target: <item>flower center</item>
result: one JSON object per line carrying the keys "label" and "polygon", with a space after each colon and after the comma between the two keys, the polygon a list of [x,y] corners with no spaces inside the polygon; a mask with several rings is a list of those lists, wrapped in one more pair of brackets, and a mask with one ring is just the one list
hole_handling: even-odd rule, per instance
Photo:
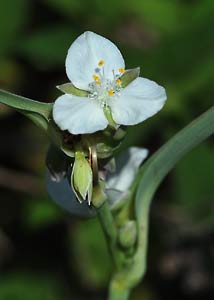
{"label": "flower center", "polygon": [[124,68],[120,68],[117,70],[112,70],[113,78],[112,80],[106,78],[105,75],[105,64],[104,60],[100,60],[97,64],[97,66],[94,70],[95,72],[92,76],[93,81],[89,84],[89,99],[93,99],[98,101],[102,107],[104,107],[108,106],[108,99],[113,96],[117,96],[119,93],[122,87],[121,86],[121,78],[120,80],[121,75],[125,72]]}

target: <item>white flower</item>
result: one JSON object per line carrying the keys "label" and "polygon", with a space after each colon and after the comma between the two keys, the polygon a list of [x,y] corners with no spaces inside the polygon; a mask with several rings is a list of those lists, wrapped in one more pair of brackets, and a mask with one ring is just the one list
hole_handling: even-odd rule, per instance
{"label": "white flower", "polygon": [[148,150],[144,148],[130,147],[127,151],[123,152],[116,160],[116,172],[113,174],[108,173],[106,180],[106,191],[108,196],[108,200],[111,206],[115,205],[118,202],[125,196],[135,177],[142,162],[147,158],[148,154]]}
{"label": "white flower", "polygon": [[119,191],[124,192],[129,188],[137,172],[139,167],[144,160],[145,160],[148,155],[148,150],[144,148],[135,147],[131,147],[126,151],[124,152],[117,158],[116,163],[116,172],[112,174],[108,174],[107,178],[106,187],[109,189],[115,189]]}
{"label": "white flower", "polygon": [[73,43],[69,49],[66,59],[66,72],[69,79],[76,88],[84,90],[88,92],[88,96],[77,96],[70,94],[65,94],[59,97],[56,101],[53,108],[53,118],[57,125],[63,130],[67,130],[72,134],[83,134],[92,133],[106,128],[109,123],[106,114],[106,110],[110,111],[113,121],[118,125],[134,125],[139,123],[150,117],[159,111],[163,106],[166,99],[165,89],[153,81],[140,77],[134,80],[124,88],[122,88],[120,77],[125,71],[125,65],[124,60],[118,48],[112,42],[105,38],[92,32],[88,31],[79,36]]}

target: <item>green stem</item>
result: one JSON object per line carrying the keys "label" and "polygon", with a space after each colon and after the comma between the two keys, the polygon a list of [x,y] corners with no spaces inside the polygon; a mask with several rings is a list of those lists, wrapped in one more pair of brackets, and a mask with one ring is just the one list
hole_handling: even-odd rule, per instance
{"label": "green stem", "polygon": [[104,188],[100,182],[94,188],[92,200],[92,205],[96,208],[98,217],[104,233],[107,243],[110,255],[111,255],[113,260],[115,269],[115,273],[112,279],[109,290],[109,295],[108,300],[127,300],[129,295],[129,289],[124,285],[124,281],[120,279],[123,268],[126,262],[126,259],[124,254],[118,245],[118,234],[117,227],[108,203],[103,188]]}
{"label": "green stem", "polygon": [[[109,248],[115,262],[116,270],[110,284],[108,300],[128,300],[131,289],[142,279],[146,271],[148,234],[149,211],[151,202],[155,192],[161,182],[169,172],[183,156],[211,135],[214,131],[214,108],[213,107],[178,133],[154,154],[139,171],[137,178],[133,184],[130,193],[131,193],[130,202],[135,196],[135,215],[137,220],[138,232],[138,239],[134,255],[130,259],[117,247],[117,228],[114,218],[106,201],[98,210],[98,215],[108,242]],[[122,221],[127,218],[122,217]]]}
{"label": "green stem", "polygon": [[109,250],[110,253],[113,259],[114,263],[117,269],[119,267],[119,263],[117,255],[116,247],[117,239],[117,231],[114,222],[112,214],[109,207],[109,205],[106,200],[103,205],[98,209],[97,210],[98,217],[104,233],[106,238]]}
{"label": "green stem", "polygon": [[110,284],[109,291],[109,293],[108,300],[128,300],[130,295],[130,289],[128,289],[122,284],[121,283],[117,278],[113,278],[113,279]]}
{"label": "green stem", "polygon": [[115,225],[114,221],[109,205],[107,201],[105,201],[105,203],[97,210],[98,216],[106,238],[110,254],[111,254],[115,267],[115,274],[112,279],[109,289],[109,293],[108,300],[128,300],[130,292],[123,280],[121,282],[119,273],[122,272],[124,257],[123,253],[118,249],[117,240],[117,229]]}

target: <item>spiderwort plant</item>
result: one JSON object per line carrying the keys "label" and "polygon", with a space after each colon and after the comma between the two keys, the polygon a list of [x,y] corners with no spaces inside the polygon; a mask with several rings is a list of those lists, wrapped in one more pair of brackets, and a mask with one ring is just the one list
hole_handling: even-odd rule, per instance
{"label": "spiderwort plant", "polygon": [[98,217],[106,237],[108,247],[114,263],[114,270],[110,284],[108,300],[128,300],[131,289],[142,279],[146,269],[146,260],[148,233],[148,220],[150,204],[157,188],[166,175],[181,158],[193,148],[212,134],[214,130],[214,111],[213,107],[177,134],[154,154],[141,166],[148,153],[147,149],[131,148],[121,156],[115,158],[115,150],[119,149],[120,145],[126,134],[126,126],[138,124],[157,113],[164,105],[166,98],[165,89],[153,81],[140,77],[140,68],[126,69],[124,60],[119,50],[111,41],[92,32],[85,32],[72,43],[66,58],[66,72],[70,82],[57,86],[64,94],[53,103],[44,103],[25,98],[0,90],[0,102],[13,108],[25,115],[46,132],[50,139],[51,145],[47,155],[47,190],[55,202],[73,214],[84,216]]}
{"label": "spiderwort plant", "polygon": [[[165,89],[152,81],[138,76],[139,74],[139,69],[130,70],[126,71],[124,60],[118,48],[110,41],[103,37],[92,32],[85,32],[74,41],[68,51],[66,59],[66,73],[71,82],[57,87],[65,93],[56,100],[53,106],[53,119],[62,131],[66,130],[71,134],[75,135],[84,134],[91,134],[101,130],[105,130],[108,126],[117,129],[122,125],[134,125],[139,123],[152,116],[162,108],[166,99]],[[75,186],[73,184],[74,190],[77,194]],[[76,186],[78,190],[78,179]],[[80,197],[77,198],[81,201]]]}

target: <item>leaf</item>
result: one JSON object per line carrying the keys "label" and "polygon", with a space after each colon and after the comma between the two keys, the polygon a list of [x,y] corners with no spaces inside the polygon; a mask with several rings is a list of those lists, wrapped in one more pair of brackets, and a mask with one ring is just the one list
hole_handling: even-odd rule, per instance
{"label": "leaf", "polygon": [[134,286],[142,277],[145,274],[146,268],[147,241],[148,237],[148,225],[150,205],[155,192],[162,181],[169,172],[182,157],[207,138],[214,132],[214,109],[213,107],[203,114],[179,132],[164,145],[142,166],[136,179],[131,189],[132,195],[136,193],[135,200],[135,211],[138,229],[138,241],[136,251],[131,269],[129,269],[128,275],[129,285]]}
{"label": "leaf", "polygon": [[19,110],[23,110],[40,114],[41,115],[46,119],[48,120],[52,109],[53,104],[51,103],[44,103],[30,99],[7,92],[3,90],[0,90],[0,102],[7,105],[11,107]]}
{"label": "leaf", "polygon": [[2,90],[0,90],[0,102],[10,107],[15,109],[19,112],[23,114],[34,122],[38,126],[44,130],[45,130],[47,134],[50,138],[53,143],[59,148],[68,156],[73,157],[74,154],[71,148],[64,144],[63,135],[59,128],[57,126],[52,119],[52,111],[53,103],[44,103],[19,96]]}
{"label": "leaf", "polygon": [[53,104],[51,103],[44,103],[36,101],[16,95],[2,90],[0,90],[0,103],[4,104],[10,107],[15,109],[23,114],[29,118],[40,127],[41,127],[46,130],[47,130]]}

